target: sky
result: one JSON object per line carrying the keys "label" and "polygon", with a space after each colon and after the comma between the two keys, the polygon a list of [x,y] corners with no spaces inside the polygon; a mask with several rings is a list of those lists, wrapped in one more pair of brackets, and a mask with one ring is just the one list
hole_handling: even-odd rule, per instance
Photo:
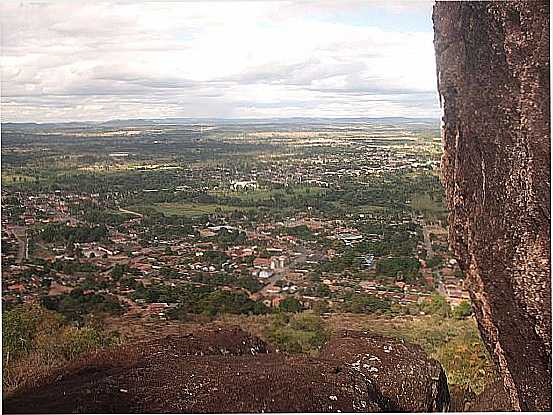
{"label": "sky", "polygon": [[403,1],[339,1],[149,2],[19,1],[3,0],[0,4],[1,48],[1,122],[103,121],[113,119],[187,117],[234,118],[301,117],[438,117],[440,113],[436,88],[432,24],[432,1]]}

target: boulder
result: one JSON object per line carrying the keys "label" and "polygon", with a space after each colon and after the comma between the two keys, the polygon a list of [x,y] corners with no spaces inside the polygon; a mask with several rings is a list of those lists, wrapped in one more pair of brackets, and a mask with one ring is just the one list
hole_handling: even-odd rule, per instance
{"label": "boulder", "polygon": [[449,405],[449,394],[446,375],[438,361],[429,358],[420,346],[393,339],[364,332],[343,331],[339,333],[323,348],[320,357],[329,360],[335,360],[352,368],[360,373],[369,380],[380,395],[380,406],[387,412],[423,412],[446,411]]}
{"label": "boulder", "polygon": [[502,382],[500,381],[496,381],[484,387],[486,388],[470,402],[468,404],[466,410],[473,412],[501,412],[510,411],[512,406],[508,395]]}
{"label": "boulder", "polygon": [[[61,369],[49,377],[22,388],[4,401],[4,411],[11,413],[112,413],[116,412],[181,413],[326,412],[376,412],[402,410],[443,410],[447,403],[447,385],[441,369],[418,348],[388,339],[349,332],[360,354],[380,358],[378,377],[337,354],[346,344],[349,338],[343,334],[328,343],[322,356],[318,358],[273,352],[263,341],[238,329],[198,330],[197,331],[115,348],[92,355]],[[404,354],[405,360],[399,358],[398,353]],[[399,398],[393,398],[392,393],[397,393]]]}

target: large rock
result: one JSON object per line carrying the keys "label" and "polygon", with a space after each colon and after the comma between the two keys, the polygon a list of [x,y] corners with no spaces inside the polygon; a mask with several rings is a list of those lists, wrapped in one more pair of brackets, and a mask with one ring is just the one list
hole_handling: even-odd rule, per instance
{"label": "large rock", "polygon": [[[447,400],[447,386],[440,368],[417,349],[392,340],[353,333],[331,340],[321,358],[275,353],[262,341],[239,330],[204,330],[197,332],[116,348],[93,355],[62,369],[48,378],[20,389],[16,394],[4,401],[4,411],[11,413],[63,413],[86,412],[91,413],[132,412],[167,413],[338,412],[371,412],[417,410],[441,410]],[[357,367],[336,354],[352,335],[357,352],[379,356],[381,366],[378,379],[364,370],[364,366]],[[403,380],[402,386],[406,391],[390,388],[388,384],[400,385],[394,380],[397,375]],[[403,353],[403,361],[396,353]],[[435,399],[440,393],[444,399]],[[430,382],[435,386],[423,387]]]}
{"label": "large rock", "polygon": [[511,403],[509,398],[502,383],[496,381],[486,386],[486,388],[468,404],[466,410],[472,412],[500,412],[509,411],[511,408]]}
{"label": "large rock", "polygon": [[438,2],[434,7],[435,43],[439,91],[443,108],[443,140],[445,151],[441,161],[449,211],[449,239],[469,283],[480,331],[498,367],[513,410],[551,410],[551,291],[550,268],[550,120],[549,5],[546,1],[512,2]]}
{"label": "large rock", "polygon": [[430,412],[447,410],[449,405],[449,395],[446,375],[438,361],[428,358],[420,346],[411,344],[385,337],[373,335],[363,332],[344,331],[340,333],[323,348],[320,357],[327,359],[334,359],[358,371],[368,378],[380,395],[380,403],[386,412]]}

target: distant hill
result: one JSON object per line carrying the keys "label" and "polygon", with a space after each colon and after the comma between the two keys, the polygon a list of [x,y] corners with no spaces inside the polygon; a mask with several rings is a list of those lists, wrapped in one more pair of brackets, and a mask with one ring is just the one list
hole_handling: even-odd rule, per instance
{"label": "distant hill", "polygon": [[300,124],[305,125],[353,124],[424,126],[431,128],[437,128],[440,124],[440,120],[436,118],[416,118],[394,117],[368,118],[364,117],[348,118],[332,118],[292,117],[290,118],[170,118],[148,119],[118,119],[102,122],[89,121],[81,122],[45,123],[35,123],[31,122],[21,123],[14,123],[12,122],[2,123],[2,128],[11,129],[23,129],[52,128],[61,129],[68,128],[72,129],[77,128],[81,129],[94,128],[127,128],[157,125],[234,125],[283,125],[287,124],[296,125]]}

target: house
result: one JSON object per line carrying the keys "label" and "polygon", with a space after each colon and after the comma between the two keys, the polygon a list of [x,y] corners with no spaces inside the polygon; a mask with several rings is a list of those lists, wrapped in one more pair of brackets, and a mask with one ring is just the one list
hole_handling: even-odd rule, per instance
{"label": "house", "polygon": [[157,316],[162,317],[165,315],[164,311],[170,306],[166,303],[152,303],[147,306],[147,307],[144,313],[145,315],[150,316],[156,315]]}
{"label": "house", "polygon": [[255,258],[253,261],[253,266],[257,268],[271,268],[271,259],[269,258]]}
{"label": "house", "polygon": [[286,256],[278,256],[276,257],[271,257],[270,260],[270,268],[273,270],[279,269],[283,269],[285,265]]}
{"label": "house", "polygon": [[234,190],[238,190],[257,189],[258,187],[257,182],[253,180],[251,181],[237,181],[231,184],[231,189]]}
{"label": "house", "polygon": [[284,299],[284,297],[280,296],[275,296],[273,297],[264,299],[263,302],[267,307],[277,308]]}

